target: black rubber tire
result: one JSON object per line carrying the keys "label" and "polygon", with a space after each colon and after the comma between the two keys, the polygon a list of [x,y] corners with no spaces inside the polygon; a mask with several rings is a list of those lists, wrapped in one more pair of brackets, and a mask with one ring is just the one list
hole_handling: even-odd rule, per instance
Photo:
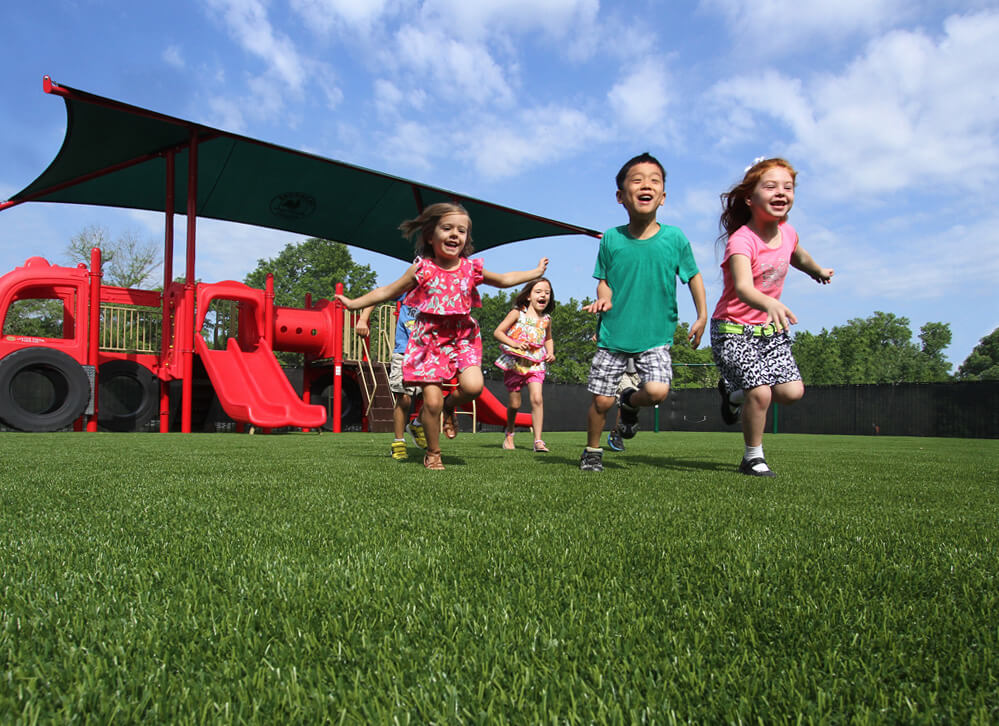
{"label": "black rubber tire", "polygon": [[[83,367],[67,354],[51,348],[34,347],[15,351],[0,361],[0,417],[8,427],[27,432],[51,432],[66,428],[82,415],[90,401],[91,389],[89,378]],[[21,378],[26,375],[36,377],[35,382]]]}
{"label": "black rubber tire", "polygon": [[[341,423],[341,430],[345,431],[352,426],[359,426],[362,420],[363,410],[361,391],[357,383],[351,376],[344,374],[342,378]],[[329,397],[330,390],[333,385],[334,377],[331,372],[318,377],[310,386],[310,403],[317,405],[324,405],[327,409],[327,420],[322,429],[328,431],[332,431],[332,401]]]}
{"label": "black rubber tire", "polygon": [[133,361],[125,360],[113,360],[100,365],[98,373],[98,385],[97,414],[99,427],[107,431],[122,432],[140,431],[158,412],[160,381],[149,369]]}

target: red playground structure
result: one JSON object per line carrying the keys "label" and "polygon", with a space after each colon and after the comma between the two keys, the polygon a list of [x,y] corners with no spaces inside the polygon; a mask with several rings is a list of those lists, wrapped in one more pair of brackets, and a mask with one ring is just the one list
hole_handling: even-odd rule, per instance
{"label": "red playground structure", "polygon": [[[248,223],[363,247],[409,262],[411,250],[395,229],[400,219],[416,216],[426,203],[459,200],[486,232],[477,234],[476,247],[481,250],[519,240],[569,233],[598,237],[597,232],[193,123],[58,85],[45,76],[44,91],[64,98],[69,123],[62,149],[48,168],[29,186],[0,205],[0,211],[28,201],[92,204],[163,211],[165,220],[162,291],[129,289],[101,284],[101,251],[94,248],[89,266],[62,267],[35,256],[0,278],[0,421],[21,431],[89,430],[140,431],[158,417],[160,431],[191,432],[197,389],[206,387],[237,426],[323,428],[340,431],[346,411],[370,411],[375,377],[368,383],[364,369],[389,359],[387,354],[374,356],[354,337],[351,314],[334,301],[306,299],[301,309],[275,305],[272,277],[262,291],[239,282],[195,283],[196,219],[206,217]],[[12,310],[38,304],[47,305],[51,318],[61,316],[61,326],[42,335],[26,335],[7,326]],[[187,239],[184,283],[173,281],[174,214],[186,214]],[[301,396],[296,392],[273,352],[302,352],[305,360]],[[478,421],[504,424],[506,408],[485,390],[478,402]],[[530,426],[530,415],[519,414],[516,425]],[[362,428],[370,427],[366,413],[359,417]]]}

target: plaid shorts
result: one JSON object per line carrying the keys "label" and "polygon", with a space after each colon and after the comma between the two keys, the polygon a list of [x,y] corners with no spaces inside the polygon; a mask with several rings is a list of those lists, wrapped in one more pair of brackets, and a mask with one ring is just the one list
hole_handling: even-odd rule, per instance
{"label": "plaid shorts", "polygon": [[405,385],[402,372],[403,359],[404,357],[402,353],[392,353],[388,382],[390,391],[395,394],[404,394],[413,397],[419,395],[422,391],[422,387],[417,385]]}
{"label": "plaid shorts", "polygon": [[593,358],[588,380],[588,390],[595,395],[608,396],[617,396],[620,380],[626,372],[629,359],[634,359],[639,385],[652,382],[670,383],[672,378],[672,364],[668,346],[660,346],[640,353],[630,354],[599,348]]}
{"label": "plaid shorts", "polygon": [[727,391],[744,390],[801,380],[801,375],[791,352],[791,338],[786,332],[756,336],[752,332],[752,327],[745,333],[724,333],[718,330],[718,320],[712,319],[710,332],[713,357],[727,386]]}

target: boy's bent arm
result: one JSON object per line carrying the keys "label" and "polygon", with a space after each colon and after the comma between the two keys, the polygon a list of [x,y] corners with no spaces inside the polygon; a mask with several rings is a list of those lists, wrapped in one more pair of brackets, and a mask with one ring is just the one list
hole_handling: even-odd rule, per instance
{"label": "boy's bent arm", "polygon": [[359,315],[354,327],[356,334],[363,336],[367,336],[370,332],[370,317],[375,306],[373,305],[364,308]]}
{"label": "boy's bent arm", "polygon": [[688,282],[695,309],[697,313],[697,318],[690,328],[688,338],[693,348],[697,349],[707,324],[706,293],[701,274],[698,271]]}
{"label": "boy's bent arm", "polygon": [[612,309],[612,290],[608,283],[603,279],[599,279],[597,287],[597,299],[592,303],[582,308],[583,312],[598,313]]}

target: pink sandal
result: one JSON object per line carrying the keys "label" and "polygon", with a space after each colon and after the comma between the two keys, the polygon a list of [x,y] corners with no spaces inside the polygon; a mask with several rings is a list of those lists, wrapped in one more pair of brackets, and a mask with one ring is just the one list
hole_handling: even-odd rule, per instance
{"label": "pink sandal", "polygon": [[534,443],[534,452],[539,453],[548,453],[549,450],[543,440],[537,439]]}
{"label": "pink sandal", "polygon": [[506,450],[511,450],[515,449],[514,440],[514,433],[510,432],[506,433],[502,444],[502,448]]}

